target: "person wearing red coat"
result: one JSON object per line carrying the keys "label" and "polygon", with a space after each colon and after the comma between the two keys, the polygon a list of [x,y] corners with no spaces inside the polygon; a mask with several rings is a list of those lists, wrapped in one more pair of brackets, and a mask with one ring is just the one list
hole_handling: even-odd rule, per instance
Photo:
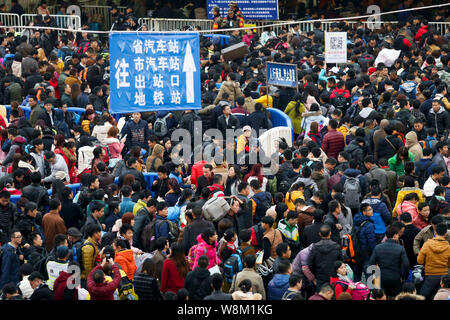
{"label": "person wearing red coat", "polygon": [[[107,263],[105,258],[101,265],[98,265],[89,273],[87,281],[87,288],[89,292],[90,296],[90,300],[114,300],[114,292],[118,287],[120,283],[121,277],[120,271],[118,266],[110,258],[110,263],[112,266],[114,277],[112,282],[106,283],[104,274],[102,270]],[[97,274],[95,273],[100,270],[101,273]],[[94,280],[94,274],[96,275]]]}
{"label": "person wearing red coat", "polygon": [[428,31],[427,21],[422,21],[421,26],[421,27],[417,32],[414,38],[414,40],[420,42],[423,34],[427,33]]}
{"label": "person wearing red coat", "polygon": [[343,151],[345,147],[344,137],[342,133],[336,130],[338,125],[337,121],[331,118],[328,125],[328,133],[324,137],[322,143],[322,149],[328,157],[332,157],[337,160],[339,152]]}
{"label": "person wearing red coat", "polygon": [[188,263],[184,254],[184,249],[177,243],[173,243],[170,248],[170,254],[167,259],[164,260],[161,277],[161,292],[165,293],[169,291],[176,293],[178,292],[178,290],[184,287],[185,278],[190,268]]}
{"label": "person wearing red coat", "polygon": [[67,272],[63,271],[61,271],[59,275],[56,279],[53,286],[54,296],[53,295],[54,300],[78,300],[78,290],[76,287],[72,292],[72,294],[68,295],[64,292],[67,287],[68,281],[71,274]]}

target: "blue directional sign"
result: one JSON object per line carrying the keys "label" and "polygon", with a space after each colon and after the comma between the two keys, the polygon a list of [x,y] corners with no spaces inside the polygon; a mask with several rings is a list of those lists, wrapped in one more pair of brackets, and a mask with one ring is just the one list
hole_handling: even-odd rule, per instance
{"label": "blue directional sign", "polygon": [[298,84],[297,77],[297,64],[291,64],[277,63],[267,62],[267,71],[268,83],[272,85],[291,87],[296,88]]}
{"label": "blue directional sign", "polygon": [[[237,4],[244,17],[244,20],[278,20],[278,0],[237,0]],[[207,5],[208,19],[213,19],[212,8],[215,6],[219,7],[221,16],[226,18],[229,7],[230,0],[207,0]]]}
{"label": "blue directional sign", "polygon": [[110,113],[127,113],[148,111],[201,109],[200,59],[200,49],[199,34],[194,32],[187,33],[111,33],[110,38]]}

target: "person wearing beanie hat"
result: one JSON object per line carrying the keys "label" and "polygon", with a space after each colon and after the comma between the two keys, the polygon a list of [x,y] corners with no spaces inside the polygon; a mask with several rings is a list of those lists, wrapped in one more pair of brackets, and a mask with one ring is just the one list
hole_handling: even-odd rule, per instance
{"label": "person wearing beanie hat", "polygon": [[62,271],[68,272],[68,264],[69,260],[68,259],[70,255],[70,251],[68,247],[61,245],[56,248],[56,260],[47,262],[46,266],[49,279],[47,280],[47,284],[50,290],[53,290],[53,286],[56,279]]}

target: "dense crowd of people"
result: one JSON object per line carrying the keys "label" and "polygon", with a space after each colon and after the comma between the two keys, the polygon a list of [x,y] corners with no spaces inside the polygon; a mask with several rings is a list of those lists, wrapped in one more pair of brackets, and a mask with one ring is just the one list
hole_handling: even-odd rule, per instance
{"label": "dense crowd of people", "polygon": [[[297,24],[277,35],[272,29],[256,34],[232,30],[228,45],[246,42],[250,53],[245,57],[226,62],[220,53],[221,45],[215,38],[201,37],[202,110],[137,112],[117,120],[109,113],[109,46],[86,32],[67,34],[48,29],[29,29],[20,34],[9,28],[1,29],[0,108],[1,145],[0,210],[0,285],[3,299],[10,300],[337,300],[448,300],[450,296],[450,170],[449,136],[450,32],[442,35],[422,16],[413,16],[373,32],[362,24],[333,23],[330,30],[348,32],[348,64],[337,66],[324,63],[324,34],[318,21],[311,32],[300,32]],[[225,135],[226,129],[243,129],[234,142],[204,135],[201,145],[193,145],[191,158],[202,151],[212,156],[202,161],[179,161],[183,148],[170,137],[175,129],[204,132],[212,127]],[[260,129],[274,130],[268,108],[278,108],[292,120],[293,140],[277,139],[275,153],[266,155],[258,143]],[[268,85],[265,66],[268,61],[298,65],[298,89]],[[148,185],[147,172],[157,173],[158,178]],[[71,106],[86,109],[81,116],[70,110]],[[43,16],[43,23],[51,26],[53,17]],[[79,183],[81,189],[74,194],[71,185]],[[77,270],[80,282],[70,277]],[[202,121],[202,130],[196,126],[195,121]]]}

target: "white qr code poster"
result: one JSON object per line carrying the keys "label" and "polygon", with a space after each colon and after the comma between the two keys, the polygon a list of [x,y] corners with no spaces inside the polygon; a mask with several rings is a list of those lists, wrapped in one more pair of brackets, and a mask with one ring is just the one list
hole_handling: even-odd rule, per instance
{"label": "white qr code poster", "polygon": [[325,32],[325,63],[347,63],[347,32]]}

